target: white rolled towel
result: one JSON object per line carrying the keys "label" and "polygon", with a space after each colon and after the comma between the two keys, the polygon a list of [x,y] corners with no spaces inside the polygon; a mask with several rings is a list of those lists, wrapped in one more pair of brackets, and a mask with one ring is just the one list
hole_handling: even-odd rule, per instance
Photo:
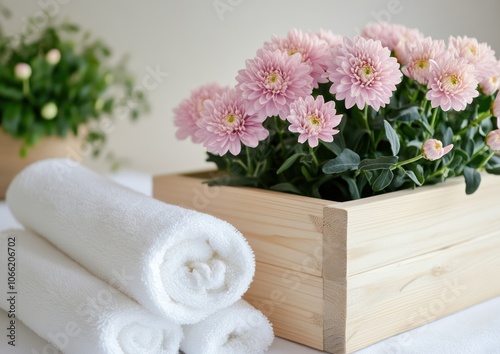
{"label": "white rolled towel", "polygon": [[[8,317],[8,313],[1,309],[0,310],[0,323],[6,325],[7,329],[7,337],[2,338],[0,341],[0,353],[5,354],[62,354],[59,350],[43,339],[35,333],[17,318]],[[13,330],[8,328],[13,327]]]}
{"label": "white rolled towel", "polygon": [[243,300],[240,300],[228,308],[220,310],[199,323],[183,326],[184,338],[181,344],[182,351],[187,354],[255,354],[264,353],[272,343],[274,338],[272,327],[267,318],[258,310]]}
{"label": "white rolled towel", "polygon": [[243,236],[230,224],[209,215],[167,204],[133,191],[68,160],[54,159],[41,161],[30,165],[18,174],[7,190],[7,203],[11,211],[19,222],[41,235],[93,273],[124,292],[155,313],[182,324],[196,323],[207,316],[237,301],[247,289],[252,280],[255,269],[253,252]]}
{"label": "white rolled towel", "polygon": [[41,337],[65,353],[86,354],[93,353],[108,354],[178,353],[182,334],[181,327],[149,312],[125,295],[94,276],[38,235],[25,230],[9,230],[0,233],[0,256],[2,263],[0,267],[0,287],[7,298],[0,301],[0,306],[10,314],[14,314],[14,319],[19,319]]}

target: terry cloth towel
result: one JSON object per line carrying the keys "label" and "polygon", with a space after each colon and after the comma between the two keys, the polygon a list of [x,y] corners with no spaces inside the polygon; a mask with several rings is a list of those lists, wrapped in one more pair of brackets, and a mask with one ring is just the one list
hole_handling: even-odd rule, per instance
{"label": "terry cloth towel", "polygon": [[93,273],[124,292],[155,313],[182,324],[196,323],[207,316],[237,301],[247,289],[252,280],[255,269],[253,252],[243,236],[230,224],[209,215],[167,204],[133,191],[68,160],[62,159],[52,159],[34,163],[20,172],[12,182],[7,192],[7,203],[12,213],[20,223],[48,239],[53,244]]}
{"label": "terry cloth towel", "polygon": [[0,305],[7,313],[12,313],[40,336],[62,351],[67,353],[84,354],[94,353],[111,354],[178,353],[182,334],[180,325],[171,323],[160,317],[153,315],[125,295],[94,276],[38,235],[25,230],[9,230],[0,233],[0,252],[1,264],[0,287],[7,298],[0,301]]}
{"label": "terry cloth towel", "polygon": [[228,308],[220,310],[199,323],[190,325],[183,326],[184,335],[184,339],[181,345],[181,350],[187,354],[253,354],[264,353],[272,343],[274,338],[272,327],[267,318],[258,310],[243,300],[240,300]]}
{"label": "terry cloth towel", "polygon": [[[0,343],[0,353],[5,354],[62,354],[61,352],[49,343],[37,335],[17,318],[9,317],[8,313],[0,309],[0,321],[3,329],[4,323],[6,327],[7,337],[2,336]],[[13,330],[7,329],[13,326]],[[11,321],[14,321],[12,325]]]}

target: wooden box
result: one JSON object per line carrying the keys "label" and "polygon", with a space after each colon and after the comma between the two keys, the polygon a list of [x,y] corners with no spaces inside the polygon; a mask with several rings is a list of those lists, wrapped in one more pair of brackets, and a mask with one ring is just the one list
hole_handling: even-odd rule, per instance
{"label": "wooden box", "polygon": [[193,174],[159,176],[154,178],[154,196],[163,201],[202,211],[230,222],[246,236],[256,255],[257,267],[255,278],[245,298],[269,317],[278,336],[332,353],[350,353],[391,336],[424,324],[488,299],[500,294],[500,177],[484,175],[481,187],[474,195],[466,196],[463,178],[449,180],[443,184],[387,194],[356,201],[340,203],[257,189],[229,187],[210,187],[202,183],[207,176]]}

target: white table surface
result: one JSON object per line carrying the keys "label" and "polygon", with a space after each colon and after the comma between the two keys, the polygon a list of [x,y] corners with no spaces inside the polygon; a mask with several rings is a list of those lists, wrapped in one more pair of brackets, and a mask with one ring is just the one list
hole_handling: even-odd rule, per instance
{"label": "white table surface", "polygon": [[[500,354],[500,297],[495,298],[439,320],[383,341],[355,353],[357,354],[484,354]],[[22,337],[18,336],[18,346],[14,348],[6,344],[5,335],[0,335],[0,353],[5,354],[15,353],[32,354],[51,354],[55,353],[48,344],[27,328],[23,327],[18,331],[22,332]],[[116,181],[151,196],[152,190],[152,183],[151,176],[131,171],[126,171],[110,176]],[[267,354],[312,354],[321,352],[280,338],[276,338]],[[0,230],[21,227],[11,215],[4,201],[0,201]],[[4,313],[0,313],[0,334],[6,328],[7,318]]]}

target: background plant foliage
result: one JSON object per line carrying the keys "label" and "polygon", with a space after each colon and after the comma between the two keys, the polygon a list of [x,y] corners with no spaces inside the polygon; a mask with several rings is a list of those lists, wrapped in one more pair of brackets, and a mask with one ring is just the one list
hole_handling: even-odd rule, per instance
{"label": "background plant foliage", "polygon": [[[106,134],[98,126],[98,122],[105,117],[112,118],[119,108],[129,107],[120,111],[127,111],[132,119],[137,119],[141,113],[149,109],[144,94],[134,89],[134,80],[131,74],[127,71],[125,58],[113,66],[111,59],[111,49],[99,39],[93,38],[89,32],[83,33],[77,25],[67,22],[58,24],[50,23],[33,39],[28,40],[21,36],[20,40],[0,34],[0,125],[6,133],[25,142],[20,153],[24,155],[42,138],[48,136],[65,137],[69,134],[77,134],[80,126],[87,125],[87,140],[92,146],[93,156],[99,155],[106,140]],[[32,74],[27,80],[20,80],[15,73],[15,66],[20,63],[27,63],[31,68]],[[42,108],[48,103],[54,103],[57,108],[57,116],[49,119],[43,117]],[[60,52],[60,60],[55,64],[49,62],[46,57],[47,53],[55,49]]]}

